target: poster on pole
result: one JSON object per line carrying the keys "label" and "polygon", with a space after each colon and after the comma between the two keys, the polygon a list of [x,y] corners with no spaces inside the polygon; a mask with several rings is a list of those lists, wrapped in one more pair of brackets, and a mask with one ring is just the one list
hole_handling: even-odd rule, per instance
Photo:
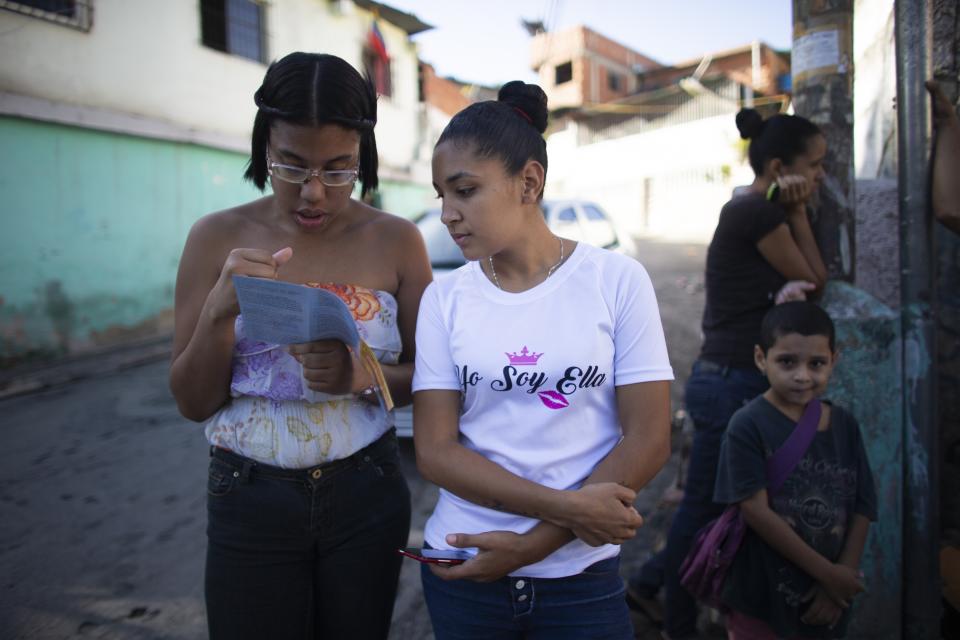
{"label": "poster on pole", "polygon": [[823,24],[805,31],[798,28],[794,33],[793,48],[791,54],[791,72],[794,83],[801,83],[817,76],[840,74],[846,74],[850,69],[850,52],[851,44],[841,24]]}

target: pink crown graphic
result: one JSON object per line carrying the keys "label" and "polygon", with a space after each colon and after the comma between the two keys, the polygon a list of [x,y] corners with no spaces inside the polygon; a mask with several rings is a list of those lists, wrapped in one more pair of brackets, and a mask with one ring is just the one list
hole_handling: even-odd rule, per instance
{"label": "pink crown graphic", "polygon": [[519,353],[505,353],[509,360],[510,364],[517,366],[531,366],[536,365],[543,353],[530,352],[525,345]]}

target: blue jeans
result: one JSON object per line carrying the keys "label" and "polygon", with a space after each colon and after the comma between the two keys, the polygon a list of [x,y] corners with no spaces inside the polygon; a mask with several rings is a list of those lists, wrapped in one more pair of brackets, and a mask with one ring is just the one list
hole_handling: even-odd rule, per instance
{"label": "blue jeans", "polygon": [[262,464],[221,449],[213,449],[208,482],[208,543],[205,586],[209,634],[211,640],[280,638],[287,640],[318,638],[384,639],[388,635],[401,561],[396,549],[406,544],[410,518],[410,494],[400,468],[398,446],[392,430],[349,458],[302,470],[283,469]]}
{"label": "blue jeans", "polygon": [[765,391],[769,386],[765,377],[756,369],[728,367],[698,359],[685,386],[685,407],[695,426],[683,499],[673,518],[665,549],[648,561],[630,581],[631,588],[643,595],[652,596],[661,585],[665,588],[664,628],[671,638],[678,639],[696,636],[697,605],[694,598],[679,584],[679,569],[688,552],[698,530],[721,513],[724,506],[712,502],[721,443],[730,417],[745,404]]}
{"label": "blue jeans", "polygon": [[437,640],[485,639],[510,640],[530,639],[559,640],[587,639],[632,640],[633,631],[624,597],[624,586],[619,574],[619,556],[594,563],[581,573],[570,577],[551,579],[510,576],[486,584],[467,580],[445,581],[435,576],[425,564],[421,569],[423,590]]}

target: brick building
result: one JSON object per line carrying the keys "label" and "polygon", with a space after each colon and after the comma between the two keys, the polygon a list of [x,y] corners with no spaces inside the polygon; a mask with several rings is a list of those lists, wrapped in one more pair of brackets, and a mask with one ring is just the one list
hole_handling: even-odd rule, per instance
{"label": "brick building", "polygon": [[546,93],[552,108],[580,107],[586,104],[609,102],[637,92],[637,74],[663,66],[654,60],[583,26],[577,26],[563,31],[539,33],[534,36],[532,44],[532,67],[539,75],[539,83]]}

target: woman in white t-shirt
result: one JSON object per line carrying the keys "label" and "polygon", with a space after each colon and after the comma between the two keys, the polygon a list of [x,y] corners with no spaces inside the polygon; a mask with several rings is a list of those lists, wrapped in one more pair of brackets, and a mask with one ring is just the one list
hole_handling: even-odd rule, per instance
{"label": "woman in white t-shirt", "polygon": [[546,173],[546,97],[539,87],[511,81],[501,89],[498,101],[477,102],[454,116],[433,151],[433,181],[442,202],[442,220],[470,263],[430,285],[422,298],[417,327],[413,426],[420,473],[441,487],[439,502],[425,528],[425,547],[469,549],[475,556],[452,568],[423,567],[424,590],[436,637],[633,638],[619,573],[619,544],[633,537],[642,520],[632,505],[636,492],[654,476],[669,456],[669,382],[673,377],[652,285],[643,267],[633,259],[552,235],[540,208]]}

